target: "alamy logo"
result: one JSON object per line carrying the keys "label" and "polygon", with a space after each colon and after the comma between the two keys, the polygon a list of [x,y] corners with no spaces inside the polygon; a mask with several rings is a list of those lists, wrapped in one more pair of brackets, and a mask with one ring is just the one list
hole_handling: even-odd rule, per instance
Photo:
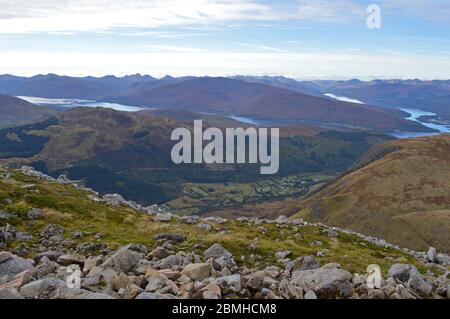
{"label": "alamy logo", "polygon": [[367,7],[367,12],[369,15],[367,18],[366,23],[368,28],[371,29],[381,29],[381,7],[377,4],[372,4]]}
{"label": "alamy logo", "polygon": [[81,285],[81,271],[79,266],[75,265],[70,265],[72,266],[67,267],[66,271],[70,274],[67,278],[66,280],[66,284],[68,288],[73,289],[80,289]]}
{"label": "alamy logo", "polygon": [[367,287],[370,289],[379,289],[381,288],[381,284],[382,278],[380,266],[375,264],[372,264],[367,267]]}
{"label": "alamy logo", "polygon": [[[250,164],[262,164],[260,170],[261,174],[276,174],[279,169],[279,128],[270,128],[270,146],[269,142],[268,128],[261,128],[257,129],[251,127],[246,129],[240,128],[225,128],[225,141],[223,130],[216,128],[207,128],[204,132],[202,120],[196,120],[194,123],[194,135],[192,140],[191,131],[186,128],[178,128],[173,131],[171,137],[172,141],[179,141],[172,149],[171,156],[174,163],[179,164],[183,163],[230,164],[236,163],[241,164],[249,163]],[[203,141],[209,142],[203,149]],[[247,148],[247,139],[249,143]]]}

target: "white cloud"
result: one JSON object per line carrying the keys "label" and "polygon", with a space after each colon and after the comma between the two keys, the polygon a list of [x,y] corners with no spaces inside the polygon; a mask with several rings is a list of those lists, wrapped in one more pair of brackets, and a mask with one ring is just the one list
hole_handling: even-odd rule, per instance
{"label": "white cloud", "polygon": [[445,22],[450,22],[450,1],[446,0],[378,0],[382,3],[382,8],[388,13],[392,15],[396,14],[405,15],[413,15],[419,17],[423,17],[427,19],[432,21]]}
{"label": "white cloud", "polygon": [[[271,21],[270,27],[274,27],[273,21],[290,20],[305,20],[335,22],[350,21],[356,19],[366,19],[366,7],[372,1],[366,0],[299,0],[279,1],[253,0],[73,0],[0,0],[0,33],[62,32],[97,31],[125,27],[145,28],[179,26],[195,26],[220,24],[224,26],[237,25],[251,21]],[[381,3],[384,14],[414,15],[432,20],[442,21],[450,21],[450,2],[446,0],[379,0],[375,3]]]}
{"label": "white cloud", "polygon": [[129,37],[151,37],[165,39],[189,38],[194,37],[207,37],[215,35],[210,33],[202,33],[180,32],[156,31],[133,31],[129,32],[107,31],[99,31],[99,33],[106,34]]}
{"label": "white cloud", "polygon": [[234,20],[262,20],[274,18],[274,13],[270,6],[243,0],[132,0],[125,1],[117,0],[46,0],[39,1],[29,0],[0,0],[0,33],[56,32],[61,31],[86,31],[105,30],[121,27],[138,27],[143,28],[182,25],[188,25],[218,23]]}
{"label": "white cloud", "polygon": [[327,21],[334,22],[339,21],[343,21],[356,18],[360,18],[361,19],[366,17],[366,9],[367,5],[360,4],[355,1],[347,0],[300,0],[297,12],[297,17],[304,20]]}
{"label": "white cloud", "polygon": [[269,46],[253,44],[249,43],[242,43],[238,42],[237,45],[250,48],[256,49],[264,51],[276,52],[281,53],[288,53],[285,50]]}
{"label": "white cloud", "polygon": [[140,46],[151,51],[175,52],[195,53],[204,52],[204,50],[197,48],[190,47],[186,47],[167,45],[149,45],[145,44]]}

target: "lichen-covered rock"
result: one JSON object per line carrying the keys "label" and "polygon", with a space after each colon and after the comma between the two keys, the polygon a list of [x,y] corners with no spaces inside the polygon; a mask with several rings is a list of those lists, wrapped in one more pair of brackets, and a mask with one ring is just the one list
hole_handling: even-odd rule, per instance
{"label": "lichen-covered rock", "polygon": [[201,281],[207,278],[211,275],[211,265],[208,263],[193,263],[195,264],[190,264],[185,267],[181,273],[183,275],[185,275],[192,279],[197,281]]}
{"label": "lichen-covered rock", "polygon": [[388,276],[393,278],[402,282],[407,282],[409,279],[411,274],[414,273],[419,273],[419,272],[415,266],[408,264],[400,264],[398,263],[391,266],[388,272]]}
{"label": "lichen-covered rock", "polygon": [[303,289],[304,291],[313,290],[319,298],[349,298],[352,294],[352,286],[351,282],[353,275],[347,271],[342,269],[326,265],[321,268],[314,270],[305,270],[295,271],[292,276],[292,283],[297,286]]}
{"label": "lichen-covered rock", "polygon": [[320,266],[319,262],[312,256],[302,256],[304,257],[299,257],[294,260],[287,263],[286,266],[286,270],[291,273],[292,273],[298,270],[309,270],[318,269]]}
{"label": "lichen-covered rock", "polygon": [[13,277],[22,272],[26,270],[32,269],[34,266],[34,261],[30,260],[19,257],[8,252],[0,252],[0,281],[5,282],[10,281]]}
{"label": "lichen-covered rock", "polygon": [[124,247],[114,253],[111,257],[107,258],[103,264],[103,266],[107,268],[111,268],[124,273],[127,273],[133,270],[137,265],[139,261],[144,257],[140,254]]}
{"label": "lichen-covered rock", "polygon": [[410,274],[407,284],[408,288],[409,288],[414,292],[421,297],[425,298],[429,296],[431,293],[432,289],[432,285],[425,281],[424,278],[418,273],[414,272]]}
{"label": "lichen-covered rock", "polygon": [[233,269],[237,266],[233,256],[230,252],[218,244],[216,243],[204,252],[204,256],[205,260],[208,260],[213,259],[217,265],[219,265],[220,269],[218,270],[221,270],[225,268],[225,267],[229,269]]}
{"label": "lichen-covered rock", "polygon": [[41,233],[41,236],[46,239],[49,239],[54,236],[60,235],[64,232],[64,228],[58,225],[52,224],[50,224],[46,226]]}
{"label": "lichen-covered rock", "polygon": [[17,300],[18,299],[24,299],[24,297],[20,294],[16,288],[3,288],[5,289],[0,289],[0,300],[5,299]]}

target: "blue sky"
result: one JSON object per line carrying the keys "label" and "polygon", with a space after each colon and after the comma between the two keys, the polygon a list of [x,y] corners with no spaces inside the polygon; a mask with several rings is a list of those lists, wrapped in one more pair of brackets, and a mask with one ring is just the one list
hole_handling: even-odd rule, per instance
{"label": "blue sky", "polygon": [[[297,78],[433,78],[450,79],[450,0],[298,0],[278,1],[256,0],[42,0],[0,0],[0,73],[24,74],[53,73],[72,75],[92,75],[144,73],[156,76],[173,75],[230,75],[241,74],[264,75],[282,75]],[[369,29],[365,23],[368,15],[366,11],[368,4],[378,4],[381,8],[382,25],[380,29]]]}

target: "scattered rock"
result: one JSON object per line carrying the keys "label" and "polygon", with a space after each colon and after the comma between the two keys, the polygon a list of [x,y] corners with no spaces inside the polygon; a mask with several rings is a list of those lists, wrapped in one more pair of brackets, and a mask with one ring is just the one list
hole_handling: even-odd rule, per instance
{"label": "scattered rock", "polygon": [[314,300],[317,299],[317,296],[313,290],[308,290],[306,294],[304,295],[304,299]]}
{"label": "scattered rock", "polygon": [[312,246],[318,247],[323,245],[323,242],[318,240],[316,240],[312,242],[311,245]]}
{"label": "scattered rock", "polygon": [[352,286],[351,281],[353,276],[347,271],[336,267],[336,265],[329,264],[315,270],[305,270],[295,271],[292,275],[292,283],[306,291],[313,290],[319,298],[349,298],[352,294]]}
{"label": "scattered rock", "polygon": [[338,237],[338,232],[336,230],[332,229],[328,229],[327,232],[327,236],[331,238],[335,238]]}
{"label": "scattered rock", "polygon": [[48,239],[54,236],[60,235],[64,232],[64,228],[58,225],[52,224],[50,224],[46,226],[41,233],[41,236],[46,239]]}
{"label": "scattered rock", "polygon": [[19,289],[19,293],[24,297],[28,299],[53,299],[61,296],[63,290],[68,289],[65,282],[59,279],[51,277],[47,277],[30,283],[24,286]]}
{"label": "scattered rock", "polygon": [[26,270],[18,274],[10,281],[4,284],[1,284],[0,286],[0,290],[10,288],[19,288],[28,282],[30,278],[31,272],[31,270]]}
{"label": "scattered rock", "polygon": [[77,251],[84,254],[100,251],[104,250],[107,248],[106,244],[100,243],[82,243],[77,246],[76,251]]}
{"label": "scattered rock", "polygon": [[58,258],[57,263],[64,266],[68,266],[74,264],[78,265],[82,267],[83,267],[86,261],[86,259],[84,256],[77,254],[66,254],[68,255],[63,255]]}
{"label": "scattered rock", "polygon": [[393,278],[402,282],[406,282],[408,281],[411,274],[412,273],[419,273],[417,269],[417,268],[412,265],[406,264],[400,264],[398,263],[391,266],[388,272],[388,276]]}
{"label": "scattered rock", "polygon": [[437,257],[437,253],[435,248],[434,247],[430,247],[427,253],[427,261],[432,263],[436,263],[438,262]]}
{"label": "scattered rock", "polygon": [[154,275],[147,278],[148,282],[147,287],[146,285],[145,291],[150,292],[154,292],[160,290],[164,288],[168,285],[168,280],[165,276],[161,275],[157,274],[159,275]]}
{"label": "scattered rock", "polygon": [[126,201],[120,194],[106,194],[101,198],[109,205],[114,206],[118,206],[123,204],[127,202]]}
{"label": "scattered rock", "polygon": [[368,289],[367,294],[367,298],[370,299],[385,299],[386,296],[385,295],[383,291],[378,289]]}
{"label": "scattered rock", "polygon": [[0,281],[10,281],[13,277],[22,272],[33,268],[33,261],[19,257],[10,253],[6,252],[0,252]]}
{"label": "scattered rock", "polygon": [[221,270],[225,268],[232,269],[236,268],[237,266],[232,254],[227,250],[218,244],[216,243],[204,252],[204,256],[205,260],[208,260],[213,259],[220,269],[218,270]]}
{"label": "scattered rock", "polygon": [[202,221],[206,222],[210,222],[216,224],[224,224],[228,222],[228,219],[222,217],[216,216],[210,216],[212,217],[208,217],[202,218]]}
{"label": "scattered rock", "polygon": [[238,293],[242,288],[242,279],[240,275],[239,274],[235,274],[233,275],[225,276],[215,279],[215,283],[221,287],[225,292],[230,293]]}
{"label": "scattered rock", "polygon": [[155,217],[154,216],[154,221],[159,222],[170,222],[173,216],[173,214],[169,213],[157,213]]}
{"label": "scattered rock", "polygon": [[264,285],[264,271],[261,271],[254,273],[249,276],[247,282],[247,287],[252,290],[255,291],[259,291]]}
{"label": "scattered rock", "polygon": [[287,299],[303,299],[303,291],[301,288],[297,287],[290,282],[286,279],[282,279],[279,284],[278,291],[278,293],[282,298]]}
{"label": "scattered rock", "polygon": [[88,258],[87,258],[84,263],[83,271],[84,273],[88,273],[95,267],[101,264],[103,258],[101,257],[103,256],[93,256]]}
{"label": "scattered rock", "polygon": [[195,215],[190,215],[186,216],[182,216],[180,219],[180,221],[186,224],[194,224],[198,222],[200,218],[199,216]]}
{"label": "scattered rock", "polygon": [[288,217],[284,216],[285,215],[280,215],[275,221],[275,223],[280,224],[290,224],[291,222]]}
{"label": "scattered rock", "polygon": [[84,235],[82,231],[78,230],[77,230],[73,232],[73,238],[78,239],[83,239]]}
{"label": "scattered rock", "polygon": [[286,258],[292,254],[292,252],[290,251],[280,251],[275,254],[275,258],[278,260],[286,259]]}
{"label": "scattered rock", "polygon": [[140,294],[134,299],[153,299],[151,300],[158,299],[179,299],[175,296],[168,294],[152,293],[146,292],[144,292]]}
{"label": "scattered rock", "polygon": [[149,253],[147,257],[150,258],[155,258],[159,260],[167,257],[171,255],[171,252],[165,248],[163,247],[158,247]]}
{"label": "scattered rock", "polygon": [[163,234],[159,234],[154,237],[155,240],[164,240],[176,242],[182,242],[186,240],[186,236],[183,234],[165,233]]}
{"label": "scattered rock", "polygon": [[202,230],[209,231],[213,230],[212,229],[212,226],[207,223],[203,222],[200,222],[200,223],[196,225],[196,227]]}
{"label": "scattered rock", "polygon": [[142,259],[142,255],[138,253],[123,247],[113,254],[111,257],[107,258],[103,264],[104,267],[111,268],[115,270],[120,272],[127,273],[133,270],[137,266],[138,262]]}
{"label": "scattered rock", "polygon": [[201,281],[209,277],[211,273],[211,265],[208,263],[193,263],[195,264],[190,264],[185,267],[181,273],[183,275],[185,275],[192,279],[197,281]]}
{"label": "scattered rock", "polygon": [[286,270],[290,273],[292,273],[298,270],[309,270],[318,269],[320,266],[319,262],[312,256],[302,256],[304,257],[299,257],[292,261],[286,264]]}
{"label": "scattered rock", "polygon": [[43,215],[43,213],[42,209],[33,208],[27,212],[27,214],[28,218],[33,220],[38,219]]}
{"label": "scattered rock", "polygon": [[220,299],[222,298],[221,289],[217,284],[208,284],[206,287],[201,290],[203,300],[204,299]]}
{"label": "scattered rock", "polygon": [[409,288],[414,292],[421,297],[425,298],[429,296],[430,295],[432,290],[432,286],[424,280],[422,276],[417,272],[412,272],[409,277],[407,284],[408,288]]}
{"label": "scattered rock", "polygon": [[15,288],[3,288],[5,289],[0,289],[0,300],[8,300],[6,299],[13,300],[24,299],[24,297],[23,296],[19,294],[18,290]]}
{"label": "scattered rock", "polygon": [[131,284],[121,291],[119,291],[119,295],[120,295],[122,299],[133,299],[144,291],[145,290],[136,285],[132,284]]}
{"label": "scattered rock", "polygon": [[15,238],[18,241],[31,241],[33,240],[33,236],[27,233],[19,232],[17,232]]}

